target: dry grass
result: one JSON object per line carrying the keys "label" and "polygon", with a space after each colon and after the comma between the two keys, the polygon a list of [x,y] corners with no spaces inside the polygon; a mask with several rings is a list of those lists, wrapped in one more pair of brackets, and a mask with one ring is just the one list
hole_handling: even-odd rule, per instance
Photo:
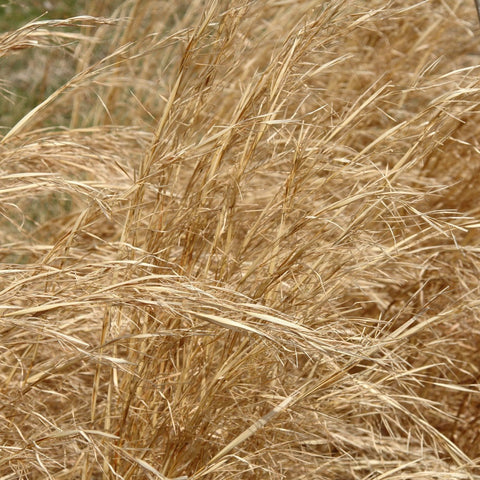
{"label": "dry grass", "polygon": [[[479,182],[480,33],[473,1],[389,1],[238,0],[138,1],[93,3],[84,16],[60,21],[39,20],[0,37],[0,55],[22,57],[26,51],[63,52],[73,74],[13,125],[3,125],[0,143],[1,272],[0,281],[0,479],[308,479],[347,480],[480,479],[480,327],[479,323],[480,221]],[[55,68],[43,80],[56,86]]]}

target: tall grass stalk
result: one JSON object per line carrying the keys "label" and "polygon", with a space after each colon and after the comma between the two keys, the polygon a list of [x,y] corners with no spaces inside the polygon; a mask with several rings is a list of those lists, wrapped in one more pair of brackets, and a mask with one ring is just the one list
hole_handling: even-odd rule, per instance
{"label": "tall grass stalk", "polygon": [[[347,480],[480,479],[480,332],[479,321],[480,223],[479,180],[480,35],[473,2],[265,0],[119,1],[93,2],[83,16],[60,20],[38,19],[0,37],[0,57],[17,59],[16,68],[2,73],[2,95],[16,108],[7,83],[26,75],[35,87],[42,74],[47,87],[67,72],[70,78],[58,88],[46,89],[43,100],[13,123],[1,125],[0,152],[0,396],[0,479],[306,479]],[[59,68],[44,69],[38,60],[22,71],[22,60],[32,50],[53,60],[63,55]]]}

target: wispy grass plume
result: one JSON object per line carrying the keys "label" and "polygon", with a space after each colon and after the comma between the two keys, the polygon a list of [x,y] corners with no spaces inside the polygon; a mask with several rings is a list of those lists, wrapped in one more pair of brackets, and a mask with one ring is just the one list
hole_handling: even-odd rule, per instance
{"label": "wispy grass plume", "polygon": [[[44,93],[32,107],[2,114],[0,155],[0,478],[7,479],[306,479],[347,480],[480,479],[480,341],[479,314],[480,230],[478,113],[480,104],[479,31],[473,1],[280,1],[276,0],[112,1],[88,5],[84,15],[59,20],[37,19],[0,36],[0,56],[13,60],[2,79],[2,92],[15,110],[14,78],[43,76]],[[53,62],[62,53],[61,70],[23,67],[22,56],[34,49]]]}

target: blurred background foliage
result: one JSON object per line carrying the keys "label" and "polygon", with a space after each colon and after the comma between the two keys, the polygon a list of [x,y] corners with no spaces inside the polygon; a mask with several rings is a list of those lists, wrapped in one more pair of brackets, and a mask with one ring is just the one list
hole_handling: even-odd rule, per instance
{"label": "blurred background foliage", "polygon": [[[28,112],[70,78],[75,73],[76,63],[73,58],[74,53],[77,42],[66,40],[60,43],[19,51],[2,58],[0,65],[0,132],[5,132]],[[37,22],[56,19],[64,19],[81,15],[108,15],[118,2],[89,2],[89,7],[86,0],[70,0],[54,1],[42,0],[16,1],[0,2],[0,34],[5,35],[31,22]],[[71,27],[64,26],[63,31],[72,31]]]}

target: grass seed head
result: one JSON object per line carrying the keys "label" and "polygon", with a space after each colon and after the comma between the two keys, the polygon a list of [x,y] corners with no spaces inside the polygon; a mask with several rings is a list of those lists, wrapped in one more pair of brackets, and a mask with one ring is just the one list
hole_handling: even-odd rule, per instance
{"label": "grass seed head", "polygon": [[477,46],[479,33],[471,2],[404,2],[222,1],[150,2],[92,2],[81,15],[66,19],[37,19],[0,36],[0,54],[12,73],[2,86],[2,106],[15,96],[15,82],[41,92],[24,109],[3,108],[0,144],[0,345],[0,478],[243,479],[480,479],[478,393],[480,332],[478,326],[479,225],[477,116],[480,97]]}

